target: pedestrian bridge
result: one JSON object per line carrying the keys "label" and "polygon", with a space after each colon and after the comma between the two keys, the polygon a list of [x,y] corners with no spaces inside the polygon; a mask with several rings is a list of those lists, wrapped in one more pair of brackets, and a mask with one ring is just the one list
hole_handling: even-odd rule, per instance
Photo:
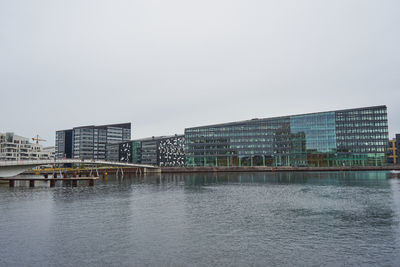
{"label": "pedestrian bridge", "polygon": [[93,160],[71,159],[58,159],[56,160],[31,160],[9,161],[0,161],[0,177],[3,178],[12,177],[22,173],[35,167],[44,165],[63,164],[73,164],[98,165],[112,166],[123,167],[135,168],[154,169],[160,168],[157,166],[141,164],[114,162],[102,160]]}

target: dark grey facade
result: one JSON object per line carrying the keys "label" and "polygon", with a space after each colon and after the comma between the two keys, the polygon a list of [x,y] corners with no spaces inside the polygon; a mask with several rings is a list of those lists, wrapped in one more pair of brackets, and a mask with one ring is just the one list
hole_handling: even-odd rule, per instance
{"label": "dark grey facade", "polygon": [[387,146],[388,138],[387,111],[386,106],[369,107],[307,114],[262,119],[258,119],[191,128],[185,129],[186,166],[352,166],[356,165],[365,166],[386,165],[385,150]]}
{"label": "dark grey facade", "polygon": [[[130,140],[131,134],[131,123],[125,123],[121,124],[116,124],[96,126],[88,126],[76,127],[70,130],[56,131],[56,154],[57,158],[63,158],[65,154],[67,158],[90,159],[96,159],[107,160],[107,152],[106,148],[107,144],[117,143]],[[72,152],[68,154],[63,151],[67,148]],[[65,144],[72,144],[69,146],[63,145]],[[112,156],[111,151],[108,155]],[[112,161],[112,158],[108,159]],[[118,159],[117,155],[116,159]]]}
{"label": "dark grey facade", "polygon": [[56,132],[56,137],[55,146],[56,152],[55,157],[59,159],[66,158],[72,158],[72,130],[62,130]]}
{"label": "dark grey facade", "polygon": [[400,159],[400,134],[396,134],[395,141],[396,139],[396,148],[397,154],[396,152],[397,159]]}
{"label": "dark grey facade", "polygon": [[184,141],[184,135],[174,135],[172,136],[164,136],[141,139],[121,143],[119,150],[119,161],[124,162],[129,162],[153,165],[164,167],[176,167],[185,166]]}

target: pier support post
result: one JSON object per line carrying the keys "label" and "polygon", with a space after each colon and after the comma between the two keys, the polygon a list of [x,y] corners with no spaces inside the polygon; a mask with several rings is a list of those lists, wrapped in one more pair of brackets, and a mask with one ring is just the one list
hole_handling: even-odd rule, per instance
{"label": "pier support post", "polygon": [[29,187],[34,187],[34,182],[36,181],[32,180],[29,180]]}
{"label": "pier support post", "polygon": [[14,187],[15,185],[15,181],[13,180],[9,180],[9,187]]}
{"label": "pier support post", "polygon": [[92,179],[90,180],[88,180],[88,186],[94,186],[94,180]]}
{"label": "pier support post", "polygon": [[72,187],[77,187],[77,180],[72,180]]}
{"label": "pier support post", "polygon": [[57,181],[53,180],[50,180],[50,187],[55,187],[55,182]]}

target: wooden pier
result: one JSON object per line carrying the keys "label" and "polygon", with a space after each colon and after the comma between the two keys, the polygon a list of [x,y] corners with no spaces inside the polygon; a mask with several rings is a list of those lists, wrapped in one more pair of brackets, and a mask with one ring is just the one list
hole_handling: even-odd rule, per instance
{"label": "wooden pier", "polygon": [[34,187],[35,185],[35,181],[49,182],[50,183],[50,187],[55,187],[56,183],[56,181],[71,181],[72,187],[77,187],[78,183],[78,181],[86,181],[88,182],[88,186],[94,186],[94,181],[99,179],[99,177],[75,177],[57,178],[27,177],[11,177],[13,178],[8,178],[0,179],[2,181],[9,181],[9,187],[14,187],[16,181],[29,181],[29,187]]}

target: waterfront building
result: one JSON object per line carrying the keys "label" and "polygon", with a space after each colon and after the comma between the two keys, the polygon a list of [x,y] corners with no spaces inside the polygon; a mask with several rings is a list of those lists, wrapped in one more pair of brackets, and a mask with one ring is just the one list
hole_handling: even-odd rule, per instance
{"label": "waterfront building", "polygon": [[185,129],[185,150],[187,166],[308,166],[312,167],[347,166],[380,166],[386,164],[385,150],[387,146],[388,138],[387,109],[385,105],[370,107],[350,109],[262,119],[255,119],[243,121],[190,128]]}
{"label": "waterfront building", "polygon": [[96,126],[93,125],[77,127],[67,130],[61,130],[56,132],[56,157],[59,158],[96,159],[107,160],[106,149],[107,144],[116,143],[130,140],[131,136],[131,123],[124,123],[122,124],[116,124]]}
{"label": "waterfront building", "polygon": [[119,161],[119,143],[111,143],[106,145],[106,160],[109,161]]}
{"label": "waterfront building", "polygon": [[399,148],[400,144],[400,134],[396,134],[396,137],[388,142],[387,155],[387,160],[389,164],[399,164],[400,154]]}
{"label": "waterfront building", "polygon": [[42,145],[34,143],[30,143],[28,138],[17,135],[11,132],[5,133],[0,133],[0,160],[10,161],[15,160],[50,160],[54,159],[54,155],[55,147],[49,147],[43,148]]}
{"label": "waterfront building", "polygon": [[51,146],[49,147],[43,147],[42,154],[43,155],[42,158],[45,159],[54,159],[55,157],[55,146]]}
{"label": "waterfront building", "polygon": [[146,164],[155,165],[163,167],[181,167],[185,166],[184,143],[184,135],[174,135],[172,136],[163,136],[140,139],[121,143],[119,149],[119,161],[126,162]]}
{"label": "waterfront building", "polygon": [[56,157],[57,159],[68,158],[72,158],[72,135],[73,131],[74,130],[70,129],[68,130],[64,130],[56,131],[56,139],[55,143],[56,151]]}
{"label": "waterfront building", "polygon": [[396,142],[396,147],[397,163],[400,163],[399,161],[400,157],[400,134],[396,134],[396,138],[395,136]]}
{"label": "waterfront building", "polygon": [[397,164],[397,154],[396,139],[391,139],[393,140],[389,140],[388,144],[387,153],[387,163],[390,164]]}

